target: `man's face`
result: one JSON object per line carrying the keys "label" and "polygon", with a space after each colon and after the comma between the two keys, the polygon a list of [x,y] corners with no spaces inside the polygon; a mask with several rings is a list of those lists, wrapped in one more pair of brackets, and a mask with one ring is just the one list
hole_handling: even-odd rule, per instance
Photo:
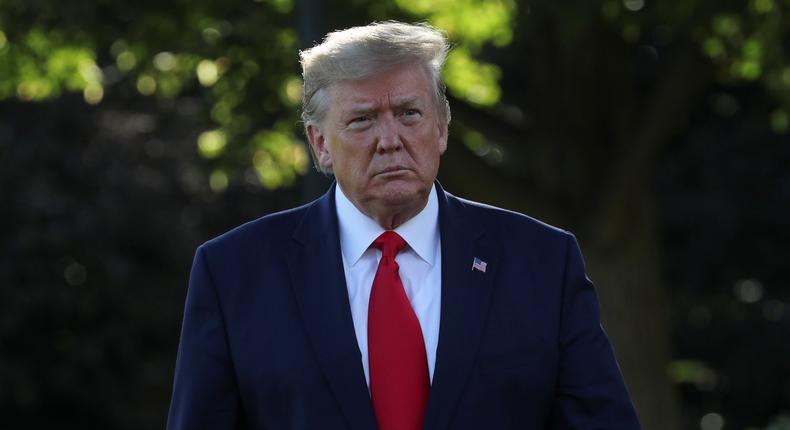
{"label": "man's face", "polygon": [[447,146],[447,123],[439,116],[434,102],[428,74],[418,65],[405,64],[363,80],[341,81],[329,86],[330,107],[322,123],[307,128],[308,138],[317,156],[320,166],[332,169],[339,185],[352,202],[364,212],[392,209],[407,208],[415,205],[424,205],[438,171],[440,158]]}

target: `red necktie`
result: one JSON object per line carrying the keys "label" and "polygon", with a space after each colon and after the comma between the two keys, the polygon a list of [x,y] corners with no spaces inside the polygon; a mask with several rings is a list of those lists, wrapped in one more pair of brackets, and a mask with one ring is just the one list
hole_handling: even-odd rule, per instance
{"label": "red necktie", "polygon": [[368,341],[371,399],[380,430],[421,430],[429,392],[429,379],[425,347],[420,325],[407,297],[398,273],[399,267],[394,258],[406,245],[405,240],[393,231],[386,231],[373,242],[373,246],[383,251],[372,286],[368,312]]}

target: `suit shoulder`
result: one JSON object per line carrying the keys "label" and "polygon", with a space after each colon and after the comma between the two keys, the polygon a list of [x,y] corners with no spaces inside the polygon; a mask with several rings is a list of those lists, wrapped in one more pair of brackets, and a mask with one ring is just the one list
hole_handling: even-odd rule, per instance
{"label": "suit shoulder", "polygon": [[558,239],[564,239],[573,234],[568,231],[559,227],[547,223],[525,214],[518,212],[458,197],[451,196],[451,198],[456,200],[473,214],[477,218],[486,225],[496,225],[509,230],[515,229],[519,231],[526,232],[554,237]]}

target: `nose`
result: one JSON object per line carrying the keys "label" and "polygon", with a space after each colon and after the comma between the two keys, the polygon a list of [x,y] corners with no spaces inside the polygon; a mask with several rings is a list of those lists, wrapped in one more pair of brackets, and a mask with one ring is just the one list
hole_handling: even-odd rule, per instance
{"label": "nose", "polygon": [[403,146],[397,122],[393,115],[383,115],[377,123],[377,151],[383,153],[395,151],[399,151]]}

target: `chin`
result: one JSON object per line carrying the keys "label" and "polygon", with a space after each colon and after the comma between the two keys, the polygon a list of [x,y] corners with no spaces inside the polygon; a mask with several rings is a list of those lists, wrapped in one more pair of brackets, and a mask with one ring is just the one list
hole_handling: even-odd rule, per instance
{"label": "chin", "polygon": [[384,185],[379,192],[379,199],[392,205],[401,206],[419,202],[425,199],[430,190],[430,186],[426,188],[423,184],[410,181],[405,182],[401,181],[393,181]]}

